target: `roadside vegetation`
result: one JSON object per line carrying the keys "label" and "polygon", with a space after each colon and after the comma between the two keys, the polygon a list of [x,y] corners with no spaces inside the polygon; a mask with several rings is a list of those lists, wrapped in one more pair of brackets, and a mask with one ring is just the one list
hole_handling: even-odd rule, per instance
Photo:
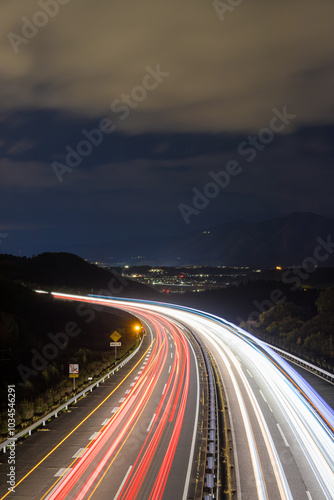
{"label": "roadside vegetation", "polygon": [[69,378],[69,363],[79,364],[79,376],[76,380],[76,389],[80,389],[89,384],[88,377],[96,379],[115,365],[115,350],[110,347],[110,336],[116,329],[121,336],[122,346],[117,348],[117,359],[121,358],[125,353],[134,348],[137,342],[137,333],[133,327],[138,323],[133,316],[111,308],[96,307],[81,303],[56,301],[50,294],[37,294],[25,285],[4,278],[0,280],[0,415],[0,435],[5,436],[7,432],[7,386],[14,383],[16,391],[16,424],[18,430],[50,411],[73,395],[73,380]]}
{"label": "roadside vegetation", "polygon": [[315,276],[311,276],[309,281],[302,284],[298,289],[294,289],[278,280],[262,280],[250,281],[231,287],[194,294],[187,293],[179,297],[179,303],[215,314],[236,324],[263,340],[329,371],[334,372],[334,286],[325,286],[326,281],[333,281],[331,271],[319,269],[316,277],[318,286],[314,286]]}
{"label": "roadside vegetation", "polygon": [[291,302],[276,305],[260,315],[258,320],[251,326],[250,331],[260,338],[324,369],[334,373],[334,286],[320,292],[319,296],[315,303],[316,311],[314,314],[304,307],[298,306]]}

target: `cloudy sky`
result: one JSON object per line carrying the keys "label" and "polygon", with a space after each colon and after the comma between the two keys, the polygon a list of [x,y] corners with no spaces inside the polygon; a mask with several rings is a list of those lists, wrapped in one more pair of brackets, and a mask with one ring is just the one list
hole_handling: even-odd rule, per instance
{"label": "cloudy sky", "polygon": [[330,0],[215,0],[121,1],[97,0],[2,0],[0,6],[2,33],[0,44],[1,67],[0,136],[0,173],[1,187],[0,252],[24,253],[63,249],[75,243],[102,242],[134,235],[151,234],[173,234],[205,229],[224,222],[242,219],[258,221],[302,210],[333,217],[334,101],[334,3]]}

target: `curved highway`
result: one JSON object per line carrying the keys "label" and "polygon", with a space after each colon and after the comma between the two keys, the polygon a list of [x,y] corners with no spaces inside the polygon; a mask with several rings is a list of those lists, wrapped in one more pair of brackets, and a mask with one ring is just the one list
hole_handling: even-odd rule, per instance
{"label": "curved highway", "polygon": [[[230,415],[237,482],[237,498],[244,500],[306,499],[311,500],[334,499],[334,412],[299,374],[272,350],[243,330],[212,315],[182,307],[145,301],[91,297],[85,300],[125,309],[138,315],[148,311],[156,313],[161,320],[169,318],[177,328],[190,331],[201,338],[213,355],[221,375]],[[57,298],[83,299],[78,297],[55,294]]]}
{"label": "curved highway", "polygon": [[[34,435],[17,448],[17,484],[14,493],[9,494],[21,499],[39,498],[48,500],[105,498],[118,500],[127,499],[139,499],[152,500],[176,498],[187,499],[193,473],[194,455],[199,453],[195,445],[198,431],[199,385],[198,363],[192,346],[178,325],[157,313],[131,307],[135,313],[145,325],[147,350],[123,381],[108,396],[80,421],[70,422],[70,415],[61,415],[57,420],[68,426],[64,437],[58,427],[56,444],[47,440],[54,436],[44,433],[42,437]],[[44,439],[44,456],[40,459],[34,451],[33,440]],[[28,464],[30,470],[24,471]]]}

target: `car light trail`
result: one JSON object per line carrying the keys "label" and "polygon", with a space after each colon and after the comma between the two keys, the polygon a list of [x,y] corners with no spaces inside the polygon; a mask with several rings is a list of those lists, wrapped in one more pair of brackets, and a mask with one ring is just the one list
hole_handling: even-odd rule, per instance
{"label": "car light trail", "polygon": [[[215,346],[223,360],[229,371],[230,375],[239,404],[243,419],[247,437],[249,449],[251,454],[253,467],[258,495],[258,499],[269,499],[268,495],[265,480],[263,476],[263,471],[250,421],[244,400],[238,383],[231,366],[232,363],[240,377],[247,393],[264,439],[272,467],[275,475],[278,488],[282,499],[291,499],[293,498],[284,473],[277,451],[262,413],[252,390],[241,368],[240,362],[226,346],[219,346],[214,337],[210,340]],[[204,334],[210,336],[210,333],[207,332]]]}
{"label": "car light trail", "polygon": [[[190,364],[189,355],[189,349],[181,330],[172,328],[172,333],[175,343],[176,355],[176,359],[183,362],[177,362],[173,384],[171,391],[171,396],[156,430],[153,439],[148,436],[138,457],[128,481],[125,485],[118,500],[124,499],[135,498],[145,477],[145,472],[148,468],[152,460],[162,434],[167,424],[173,422],[178,400],[182,389],[181,401],[178,410],[176,420],[165,457],[161,466],[149,499],[158,499],[162,496],[175,452],[183,421],[184,415],[185,405],[187,398],[189,386],[189,368]],[[168,394],[171,384],[172,378],[170,377],[163,395]],[[181,343],[183,344],[186,360],[180,359]],[[156,416],[160,414],[165,397],[160,402]],[[148,441],[150,443],[145,452],[144,451]]]}
{"label": "car light trail", "polygon": [[[170,321],[156,313],[129,308],[135,313],[151,322],[158,336],[147,364],[122,404],[102,430],[98,437],[89,445],[86,452],[78,458],[75,464],[67,474],[66,471],[48,493],[47,500],[59,500],[73,498],[77,500],[90,499],[98,489],[101,482],[119,454],[156,388],[162,371],[168,369],[168,378],[163,390],[146,438],[134,464],[128,472],[127,476],[117,494],[117,498],[143,498],[141,491],[143,483],[149,475],[153,461],[155,468],[161,457],[160,467],[152,478],[153,483],[150,489],[150,498],[156,500],[162,498],[178,443],[183,423],[188,396],[190,380],[190,351],[188,341],[181,330]],[[171,339],[174,356],[172,362],[168,361],[170,344]]]}
{"label": "car light trail", "polygon": [[[127,375],[108,395],[101,403],[97,406],[77,425],[73,429],[55,446],[35,465],[32,468],[29,472],[25,473],[23,477],[17,482],[15,489],[22,485],[27,478],[36,471],[41,464],[46,460],[60,447],[96,412],[99,408],[103,406],[114,393],[131,374],[142,361],[146,354],[151,348],[151,346],[142,356],[131,371]],[[12,493],[9,491],[0,499],[2,500]],[[42,498],[44,498],[50,492],[48,491]],[[71,467],[75,461],[68,466]],[[81,456],[84,454],[82,452]]]}
{"label": "car light trail", "polygon": [[[243,340],[243,331],[234,327],[234,331],[211,321],[209,326],[207,320],[200,315],[199,319],[190,319],[192,328],[201,330],[210,340],[219,339],[223,344],[227,343],[234,347],[238,346],[239,351],[245,356],[261,376],[269,391],[274,394],[294,436],[305,456],[321,488],[326,499],[332,499],[334,495],[334,472],[333,453],[334,446],[333,431],[333,411],[328,407],[308,384],[304,380],[302,387],[298,386],[299,376],[294,381],[295,371],[276,355],[275,362],[272,362],[270,349],[266,348],[266,354],[261,351],[262,343],[248,334],[245,335],[246,341]],[[279,483],[280,489],[287,483],[283,476]],[[240,363],[234,362],[235,366],[242,377],[244,375],[240,370]],[[290,498],[290,494],[287,490],[282,498]],[[315,395],[320,408],[315,407]],[[277,466],[282,470],[281,462],[277,461]],[[247,389],[248,384],[245,379],[244,385]],[[184,317],[184,321],[189,324],[189,320]],[[277,456],[273,448],[273,452]]]}
{"label": "car light trail", "polygon": [[66,476],[47,498],[50,500],[66,498],[76,486],[80,478],[83,474],[96,458],[111,439],[111,444],[98,464],[76,496],[76,498],[84,498],[89,489],[108,462],[112,462],[112,458],[115,458],[118,447],[122,445],[134,423],[144,408],[156,384],[167,357],[166,342],[162,340],[161,329],[157,328],[159,335],[152,352],[153,360],[143,372],[141,376],[124,402],[100,435],[89,447],[87,453],[77,461],[76,465]]}
{"label": "car light trail", "polygon": [[[259,403],[245,375],[244,368],[261,382],[262,400],[266,402],[271,397],[271,412],[276,414],[271,418],[277,418],[276,431],[281,430],[290,443],[289,448],[302,472],[304,482],[318,490],[325,499],[332,500],[334,496],[334,412],[301,376],[277,354],[249,333],[213,315],[179,306],[131,299],[120,299],[101,297],[84,297],[55,294],[56,297],[77,300],[82,300],[111,306],[142,314],[146,312],[154,313],[161,317],[180,322],[199,335],[209,347],[214,349],[219,363],[223,363],[231,380],[242,417],[256,488],[257,499],[272,499],[267,488],[267,476],[262,465],[269,460],[275,480],[276,488],[275,498],[290,500],[294,497],[292,493],[292,486],[287,479],[288,470],[282,464],[274,437],[260,407]],[[142,479],[139,472],[135,484],[132,478],[136,477],[136,466],[129,474],[119,498],[135,498],[135,496],[122,496],[129,486],[139,483]],[[164,480],[164,471],[168,470],[169,458],[167,453],[164,462],[159,471],[160,485]],[[161,498],[163,493],[157,484],[150,498]],[[260,454],[259,449],[259,437],[255,437],[254,428],[265,445]],[[311,495],[306,487],[304,494]],[[173,432],[179,432],[176,425]]]}

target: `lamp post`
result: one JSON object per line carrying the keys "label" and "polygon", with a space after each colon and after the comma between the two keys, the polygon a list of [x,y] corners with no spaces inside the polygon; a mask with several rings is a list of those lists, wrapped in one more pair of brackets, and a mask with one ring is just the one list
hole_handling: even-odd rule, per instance
{"label": "lamp post", "polygon": [[138,339],[139,331],[141,330],[141,326],[139,325],[135,325],[135,327],[134,328],[137,333],[137,341]]}

